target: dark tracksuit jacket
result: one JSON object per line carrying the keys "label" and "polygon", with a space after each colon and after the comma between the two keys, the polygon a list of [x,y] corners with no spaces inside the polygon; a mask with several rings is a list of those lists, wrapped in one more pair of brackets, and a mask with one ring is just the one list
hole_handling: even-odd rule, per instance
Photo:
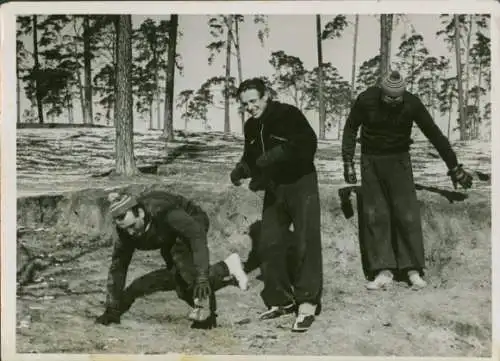
{"label": "dark tracksuit jacket", "polygon": [[370,87],[359,95],[352,108],[344,128],[342,143],[342,156],[344,163],[353,161],[358,130],[361,126],[361,187],[363,210],[361,214],[363,225],[359,240],[366,253],[365,266],[372,274],[369,278],[382,269],[406,270],[411,269],[422,270],[425,266],[424,252],[419,205],[417,199],[409,150],[411,143],[411,130],[414,122],[437,150],[449,169],[458,165],[457,158],[448,140],[442,133],[418,97],[408,92],[404,93],[402,105],[392,108],[381,102],[381,89],[377,87]]}
{"label": "dark tracksuit jacket", "polygon": [[[262,237],[259,247],[260,264],[264,285],[261,295],[266,306],[288,305],[292,302],[300,303],[309,302],[316,304],[320,300],[322,289],[322,260],[320,226],[320,210],[317,175],[314,164],[314,158],[317,148],[317,139],[313,129],[301,111],[296,107],[271,100],[260,118],[249,118],[245,124],[244,131],[245,141],[243,155],[240,161],[249,169],[247,176],[263,186],[256,189],[266,189],[262,217]],[[294,240],[297,254],[296,260],[294,282],[289,281],[286,258],[287,240],[284,235],[292,222],[297,236]],[[276,147],[283,147],[283,156],[264,169],[257,168],[256,161],[264,152],[270,151]]]}
{"label": "dark tracksuit jacket", "polygon": [[[138,202],[145,208],[146,218],[146,223],[151,222],[149,228],[143,236],[137,237],[132,237],[117,227],[117,237],[113,247],[111,263],[108,276],[106,308],[122,313],[129,309],[136,298],[158,291],[176,290],[180,298],[193,306],[192,287],[199,271],[209,272],[210,281],[214,290],[222,287],[223,280],[229,273],[224,263],[220,262],[209,267],[209,254],[206,235],[209,227],[209,219],[205,212],[195,204],[181,196],[161,191],[153,191],[138,197]],[[127,272],[133,255],[136,250],[146,251],[153,250],[160,250],[162,256],[168,266],[147,274],[135,280],[124,290]]]}

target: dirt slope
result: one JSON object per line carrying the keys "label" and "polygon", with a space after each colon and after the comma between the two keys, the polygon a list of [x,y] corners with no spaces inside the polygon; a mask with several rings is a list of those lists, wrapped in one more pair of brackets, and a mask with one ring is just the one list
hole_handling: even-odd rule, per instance
{"label": "dirt slope", "polygon": [[[212,261],[220,260],[236,250],[245,259],[250,246],[246,231],[251,223],[259,219],[262,194],[228,186],[227,175],[232,164],[222,157],[236,147],[230,142],[215,155],[223,159],[196,167],[179,159],[171,163],[167,175],[138,177],[132,180],[101,178],[86,182],[100,189],[55,196],[33,196],[18,198],[18,270],[33,256],[39,257],[42,270],[36,271],[34,281],[19,290],[17,305],[17,352],[86,353],[152,353],[239,354],[449,356],[490,356],[491,330],[491,234],[489,184],[479,184],[465,201],[451,204],[443,197],[428,191],[419,191],[423,216],[430,287],[417,293],[402,283],[387,291],[371,293],[365,290],[358,249],[356,217],[347,220],[342,216],[337,195],[339,174],[328,176],[332,165],[321,171],[320,178],[330,180],[322,182],[321,191],[325,280],[324,311],[307,334],[299,335],[290,333],[293,316],[262,322],[255,319],[263,307],[259,295],[262,285],[255,277],[259,272],[252,273],[249,291],[243,292],[234,287],[218,291],[219,327],[212,331],[196,331],[189,329],[188,308],[170,292],[156,294],[137,301],[123,317],[121,325],[108,327],[94,325],[93,320],[102,310],[105,283],[111,250],[109,220],[103,217],[106,213],[105,193],[102,189],[133,183],[130,190],[139,191],[147,187],[163,187],[194,199],[208,211],[212,224],[208,238]],[[163,264],[159,254],[145,252],[134,255],[128,281]],[[420,147],[415,153],[415,163],[422,164],[416,178],[431,184],[442,182],[443,176],[434,171],[435,178],[424,175],[430,170],[420,155],[428,151]],[[336,159],[338,155],[324,150],[320,155],[325,160]],[[35,188],[24,182],[26,194]],[[215,153],[203,154],[200,158],[210,159]],[[23,173],[28,180],[30,166]],[[190,181],[181,185],[179,179]]]}

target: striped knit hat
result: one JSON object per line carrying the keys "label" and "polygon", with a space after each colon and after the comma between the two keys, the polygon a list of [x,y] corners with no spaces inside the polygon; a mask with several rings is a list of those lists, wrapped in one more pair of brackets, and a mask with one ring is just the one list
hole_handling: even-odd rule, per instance
{"label": "striped knit hat", "polygon": [[130,195],[126,194],[120,194],[116,192],[113,192],[108,195],[108,200],[110,203],[110,212],[113,218],[115,218],[125,213],[133,207],[138,204],[136,198]]}
{"label": "striped knit hat", "polygon": [[393,71],[384,77],[381,82],[381,87],[384,93],[389,96],[394,97],[402,96],[405,91],[406,87],[406,83],[404,79],[398,71]]}

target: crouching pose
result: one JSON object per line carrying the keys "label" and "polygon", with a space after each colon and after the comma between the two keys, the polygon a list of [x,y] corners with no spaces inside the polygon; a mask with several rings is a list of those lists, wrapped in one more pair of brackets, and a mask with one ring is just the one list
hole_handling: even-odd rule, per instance
{"label": "crouching pose", "polygon": [[[233,254],[223,261],[209,265],[209,253],[207,243],[207,232],[209,228],[209,218],[199,206],[181,196],[162,191],[151,191],[138,197],[128,194],[111,193],[108,197],[110,203],[110,211],[116,227],[117,236],[113,249],[107,284],[107,295],[104,313],[96,319],[97,323],[103,324],[120,323],[121,315],[126,312],[137,298],[159,291],[176,290],[178,297],[193,307],[188,318],[193,322],[191,328],[211,329],[216,326],[216,301],[214,292],[223,287],[237,283],[242,290],[247,289],[248,278],[243,270],[241,260],[237,254]],[[136,279],[124,290],[127,272],[135,250],[159,250],[166,264],[166,268],[161,268]]]}

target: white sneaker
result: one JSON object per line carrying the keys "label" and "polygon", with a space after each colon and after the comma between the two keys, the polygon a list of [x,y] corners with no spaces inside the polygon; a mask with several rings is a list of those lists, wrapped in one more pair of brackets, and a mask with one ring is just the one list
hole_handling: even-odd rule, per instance
{"label": "white sneaker", "polygon": [[391,285],[393,280],[393,276],[392,272],[388,271],[381,271],[376,277],[373,281],[369,282],[365,285],[368,290],[373,290],[384,289]]}
{"label": "white sneaker", "polygon": [[246,290],[248,286],[248,278],[245,272],[244,273],[243,265],[240,258],[238,254],[234,253],[227,257],[225,261],[228,268],[230,274],[235,277],[235,278],[238,283],[239,289]]}
{"label": "white sneaker", "polygon": [[427,286],[427,282],[421,278],[419,272],[413,270],[408,272],[408,276],[413,289],[421,289],[426,287]]}

